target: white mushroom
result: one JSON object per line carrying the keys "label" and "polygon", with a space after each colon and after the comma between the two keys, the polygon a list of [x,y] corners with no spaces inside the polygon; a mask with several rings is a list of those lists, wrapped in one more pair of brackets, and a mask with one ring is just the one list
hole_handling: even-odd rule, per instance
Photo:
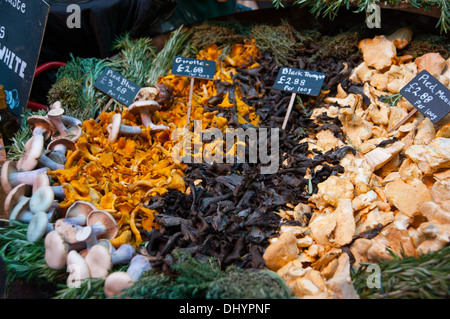
{"label": "white mushroom", "polygon": [[85,260],[76,250],[72,250],[68,253],[66,261],[67,269],[66,269],[69,274],[67,278],[67,283],[68,287],[73,288],[79,288],[82,281],[88,278],[90,278],[90,274],[89,269]]}
{"label": "white mushroom", "polygon": [[142,275],[146,271],[150,270],[151,266],[147,258],[141,255],[136,255],[131,259],[130,264],[126,272],[120,271],[114,272],[108,275],[105,281],[104,286],[105,295],[109,298],[118,297],[128,288],[132,286]]}
{"label": "white mushroom", "polygon": [[51,186],[42,186],[31,196],[29,204],[30,212],[35,213],[42,211],[47,212],[53,204],[54,200],[54,194],[53,190]]}
{"label": "white mushroom", "polygon": [[47,212],[42,211],[38,212],[37,212],[31,220],[28,226],[27,231],[27,240],[30,242],[36,242],[43,238],[45,234],[50,233],[53,229],[53,224],[49,223],[48,217],[46,213]]}
{"label": "white mushroom", "polygon": [[116,251],[110,254],[107,248],[102,245],[97,244],[90,248],[85,258],[87,264],[92,278],[106,278],[109,272],[115,264],[123,264],[127,263],[131,260],[133,256],[135,251],[133,247],[128,244],[124,244],[119,247]]}

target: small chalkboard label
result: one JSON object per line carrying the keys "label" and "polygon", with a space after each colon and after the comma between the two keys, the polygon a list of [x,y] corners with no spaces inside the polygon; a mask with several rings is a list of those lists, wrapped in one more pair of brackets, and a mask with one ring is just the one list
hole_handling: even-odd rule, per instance
{"label": "small chalkboard label", "polygon": [[173,61],[172,68],[172,74],[189,77],[205,79],[213,79],[215,73],[216,65],[215,61],[208,60],[204,60],[182,57],[176,56]]}
{"label": "small chalkboard label", "polygon": [[275,89],[314,96],[317,96],[320,92],[323,82],[325,78],[325,74],[318,72],[304,70],[291,68],[287,67],[282,67],[278,73],[276,80],[273,86],[274,90]]}
{"label": "small chalkboard label", "polygon": [[102,72],[100,76],[95,80],[94,87],[95,87],[116,100],[122,104],[128,106],[132,104],[134,99],[141,88],[140,86],[108,67],[106,67]]}
{"label": "small chalkboard label", "polygon": [[19,117],[27,106],[41,49],[42,41],[46,26],[48,14],[50,6],[45,1],[27,0],[16,1],[9,0],[5,1],[0,1],[0,82],[5,88],[7,103],[12,112]]}
{"label": "small chalkboard label", "polygon": [[433,123],[437,123],[446,115],[450,112],[450,90],[448,89],[440,82],[428,72],[424,70],[417,75],[407,84],[399,92],[417,109],[424,115],[428,117]]}

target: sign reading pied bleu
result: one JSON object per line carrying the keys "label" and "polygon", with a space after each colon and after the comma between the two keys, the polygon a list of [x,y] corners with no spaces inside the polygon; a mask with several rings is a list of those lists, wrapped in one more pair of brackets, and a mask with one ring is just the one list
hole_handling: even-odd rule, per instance
{"label": "sign reading pied bleu", "polygon": [[213,79],[215,73],[216,65],[215,61],[205,60],[190,58],[176,56],[173,61],[172,68],[172,74],[189,77],[204,79]]}
{"label": "sign reading pied bleu", "polygon": [[5,87],[7,103],[12,112],[18,116],[22,114],[27,105],[40,52],[49,10],[49,6],[46,2],[38,0],[0,0],[0,83]]}
{"label": "sign reading pied bleu", "polygon": [[281,67],[273,87],[275,89],[314,96],[317,96],[320,92],[323,82],[325,78],[325,74],[318,72],[304,70],[291,68],[287,67]]}
{"label": "sign reading pied bleu", "polygon": [[134,99],[141,88],[140,86],[108,67],[106,67],[99,76],[94,83],[94,87],[100,90],[112,98],[113,98],[122,104],[128,107],[132,104]]}
{"label": "sign reading pied bleu", "polygon": [[424,115],[428,117],[434,123],[438,122],[450,112],[450,90],[448,89],[432,75],[424,69],[399,91],[416,109],[417,109]]}

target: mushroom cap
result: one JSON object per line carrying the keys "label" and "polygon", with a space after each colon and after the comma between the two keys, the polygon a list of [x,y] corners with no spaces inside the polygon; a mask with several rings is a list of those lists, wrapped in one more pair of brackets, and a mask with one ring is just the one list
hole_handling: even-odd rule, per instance
{"label": "mushroom cap", "polygon": [[68,138],[75,142],[76,141],[80,138],[83,133],[83,131],[81,127],[77,125],[70,125],[67,127],[67,131],[68,131],[70,135]]}
{"label": "mushroom cap", "polygon": [[49,186],[50,184],[50,179],[48,174],[46,173],[48,172],[44,172],[39,174],[38,174],[34,181],[32,188],[32,192],[33,194],[37,191],[36,190],[43,186]]}
{"label": "mushroom cap", "polygon": [[72,140],[68,138],[64,137],[60,137],[52,140],[47,146],[47,150],[54,151],[56,146],[61,145],[65,146],[67,150],[74,150],[76,146],[75,142]]}
{"label": "mushroom cap", "polygon": [[57,118],[63,115],[65,111],[64,110],[62,107],[54,107],[56,108],[52,108],[47,114],[47,117],[52,118]]}
{"label": "mushroom cap", "polygon": [[159,94],[159,91],[157,86],[155,87],[150,86],[148,87],[142,87],[137,94],[134,99],[133,102],[147,100],[156,100]]}
{"label": "mushroom cap", "polygon": [[109,133],[109,137],[108,138],[110,143],[114,143],[116,140],[119,134],[121,123],[121,114],[117,113],[113,115],[112,120],[112,121]]}
{"label": "mushroom cap", "polygon": [[36,213],[28,225],[27,232],[27,240],[30,242],[36,242],[41,239],[44,235],[46,231],[48,222],[48,218],[46,212],[42,211]]}
{"label": "mushroom cap", "polygon": [[85,258],[87,264],[92,278],[106,278],[110,269],[112,268],[112,261],[111,256],[108,251],[108,249],[101,245],[98,244],[91,247],[88,252]]}
{"label": "mushroom cap", "polygon": [[90,272],[87,264],[83,256],[81,256],[76,250],[72,250],[68,253],[66,261],[67,269],[70,274],[67,279],[67,283],[69,287],[73,284],[77,287],[80,282],[85,279],[90,278]]}
{"label": "mushroom cap", "polygon": [[31,187],[25,183],[21,183],[12,189],[8,194],[5,199],[4,204],[4,208],[5,212],[9,215],[14,208],[18,203],[20,199],[20,198],[26,196],[27,198],[30,194]]}
{"label": "mushroom cap", "polygon": [[7,195],[11,190],[15,186],[10,183],[10,177],[9,179],[10,174],[17,173],[18,171],[15,163],[9,160],[8,160],[3,163],[1,173],[1,184],[4,191]]}
{"label": "mushroom cap", "polygon": [[94,210],[88,215],[87,222],[87,226],[91,226],[97,223],[104,225],[105,229],[104,233],[98,236],[98,239],[110,239],[115,238],[119,230],[119,226],[113,216],[109,213],[103,210]]}
{"label": "mushroom cap", "polygon": [[121,271],[117,271],[108,275],[104,283],[104,290],[105,294],[108,298],[119,297],[122,292],[133,285],[134,281],[128,273]]}
{"label": "mushroom cap", "polygon": [[52,187],[48,185],[47,186],[43,186],[37,189],[33,195],[31,196],[29,204],[30,211],[36,214],[36,213],[40,211],[44,211],[46,212],[49,210],[53,203],[54,199],[54,192]]}
{"label": "mushroom cap", "polygon": [[134,102],[129,106],[128,111],[134,114],[135,114],[139,113],[144,110],[150,113],[152,113],[160,109],[161,107],[158,102],[157,102],[153,100],[145,100],[141,101],[138,101]]}
{"label": "mushroom cap", "polygon": [[69,223],[67,223],[63,218],[56,220],[54,228],[63,237],[65,241],[71,244],[75,243],[77,242],[76,237],[77,232],[79,228],[79,226]]}
{"label": "mushroom cap", "polygon": [[[26,212],[27,212],[28,206],[28,205],[30,198],[26,197],[22,197],[9,214],[10,226],[12,225],[12,221],[16,220],[20,220],[22,214]],[[32,214],[30,211],[29,214]]]}
{"label": "mushroom cap", "polygon": [[45,246],[45,260],[48,266],[52,269],[59,270],[65,268],[68,251],[68,246],[65,242],[63,237],[55,230],[54,230],[50,232],[45,236],[44,244]]}
{"label": "mushroom cap", "polygon": [[80,216],[85,216],[87,220],[88,215],[93,211],[98,209],[91,203],[86,201],[82,201],[78,200],[80,201],[75,201],[67,210],[65,217],[66,218],[74,218]]}
{"label": "mushroom cap", "polygon": [[55,102],[51,104],[50,108],[53,109],[62,109],[62,102],[60,101],[55,101]]}
{"label": "mushroom cap", "polygon": [[34,135],[27,141],[25,145],[25,149],[26,153],[22,158],[18,160],[17,165],[17,169],[20,171],[31,171],[37,166],[39,157],[40,157],[44,150],[44,135]]}
{"label": "mushroom cap", "polygon": [[27,120],[27,124],[30,125],[32,130],[37,126],[43,126],[46,131],[44,134],[44,138],[47,139],[56,132],[56,128],[53,124],[47,117],[39,115],[32,115],[34,116],[30,116]]}

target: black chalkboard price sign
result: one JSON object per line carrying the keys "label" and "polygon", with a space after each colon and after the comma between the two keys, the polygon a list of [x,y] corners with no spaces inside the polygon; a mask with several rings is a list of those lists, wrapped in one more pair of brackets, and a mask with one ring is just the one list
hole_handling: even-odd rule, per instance
{"label": "black chalkboard price sign", "polygon": [[437,123],[446,115],[450,112],[450,90],[448,89],[432,75],[424,69],[399,91],[417,110],[419,110],[424,115],[430,118],[433,123]]}
{"label": "black chalkboard price sign", "polygon": [[287,67],[282,67],[279,71],[275,82],[273,88],[285,91],[289,91],[295,93],[304,94],[313,96],[317,96],[320,92],[323,82],[325,78],[325,74],[318,72],[304,70],[291,68]]}
{"label": "black chalkboard price sign", "polygon": [[176,56],[173,61],[172,68],[172,74],[189,77],[195,78],[206,79],[213,79],[215,73],[216,65],[215,61],[205,60],[190,58]]}
{"label": "black chalkboard price sign", "polygon": [[94,83],[94,87],[100,90],[112,98],[113,98],[122,104],[128,106],[132,104],[134,99],[141,88],[140,86],[108,67],[106,67],[99,76]]}
{"label": "black chalkboard price sign", "polygon": [[4,86],[6,94],[6,100],[9,108],[15,115],[20,116],[27,105],[41,48],[44,33],[47,21],[49,6],[45,1],[33,0],[2,0],[0,3],[0,83]]}

